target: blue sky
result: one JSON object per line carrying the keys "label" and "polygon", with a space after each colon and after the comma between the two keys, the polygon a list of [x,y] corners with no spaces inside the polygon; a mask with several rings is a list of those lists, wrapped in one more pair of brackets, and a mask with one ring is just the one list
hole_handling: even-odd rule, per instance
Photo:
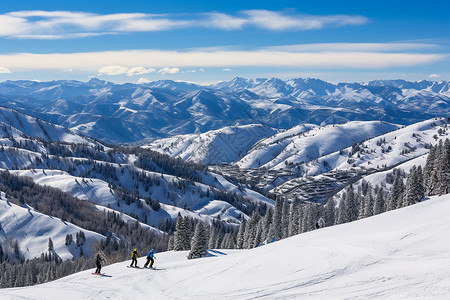
{"label": "blue sky", "polygon": [[313,77],[334,82],[365,81],[375,79],[450,80],[450,1],[289,1],[285,0],[269,1],[83,1],[9,1],[0,6],[0,80],[31,79],[44,80],[75,79],[85,81],[92,77],[118,82],[143,82],[163,79],[182,80],[203,83],[217,82],[239,76],[250,78],[261,77],[277,77],[285,79],[297,77]]}

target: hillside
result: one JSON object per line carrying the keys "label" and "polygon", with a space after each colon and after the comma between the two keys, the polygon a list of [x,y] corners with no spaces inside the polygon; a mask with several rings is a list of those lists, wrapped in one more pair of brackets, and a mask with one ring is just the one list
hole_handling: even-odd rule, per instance
{"label": "hillside", "polygon": [[251,148],[254,144],[264,138],[276,133],[276,130],[267,126],[254,124],[248,125],[227,127],[199,134],[195,134],[176,136],[164,139],[155,140],[147,146],[143,147],[191,162],[206,164],[211,164],[232,163],[242,158]]}
{"label": "hillside", "polygon": [[252,168],[281,169],[292,164],[307,163],[318,158],[348,147],[352,145],[373,137],[381,135],[399,129],[398,125],[378,121],[366,122],[353,121],[348,123],[336,125],[330,125],[322,127],[314,127],[306,125],[295,127],[287,131],[266,139],[260,141],[240,160],[235,164],[241,168]]}
{"label": "hillside", "polygon": [[[449,269],[444,267],[450,264],[450,245],[445,238],[450,232],[447,216],[450,211],[450,195],[432,198],[422,203],[361,220],[314,231],[250,250],[210,252],[218,256],[188,261],[184,258],[187,252],[167,252],[157,254],[156,270],[139,270],[126,268],[127,262],[104,267],[104,272],[112,277],[93,277],[91,269],[53,282],[33,287],[2,290],[2,296],[11,299],[76,299],[86,298],[109,299],[138,299],[150,296],[161,299],[216,299],[225,298],[242,299],[259,298],[264,299],[309,298],[318,299],[331,298],[335,299],[364,298],[399,298],[403,299],[420,298],[445,299],[450,292]],[[141,258],[139,264],[144,264]]]}
{"label": "hillside", "polygon": [[85,232],[86,240],[82,248],[85,255],[92,256],[96,245],[100,240],[105,239],[105,236],[89,231],[57,218],[45,215],[26,205],[23,207],[7,202],[5,195],[1,192],[0,207],[0,223],[3,227],[0,231],[0,244],[6,246],[7,243],[12,243],[17,240],[20,249],[26,259],[38,257],[42,254],[48,253],[48,242],[50,237],[54,245],[54,253],[63,260],[80,257],[80,247],[76,246],[75,240],[69,245],[65,245],[65,239],[67,234],[71,234],[74,238],[81,231]]}

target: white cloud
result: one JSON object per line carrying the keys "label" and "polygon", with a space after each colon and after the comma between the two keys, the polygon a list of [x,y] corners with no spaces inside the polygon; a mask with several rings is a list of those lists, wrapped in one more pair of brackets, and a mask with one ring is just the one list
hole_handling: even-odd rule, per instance
{"label": "white cloud", "polygon": [[173,67],[174,68],[163,67],[165,68],[161,68],[158,72],[158,73],[165,74],[176,74],[180,72],[179,68]]}
{"label": "white cloud", "polygon": [[12,72],[8,69],[4,67],[0,67],[0,74],[5,74],[10,73]]}
{"label": "white cloud", "polygon": [[442,76],[438,74],[432,74],[427,77],[429,78],[439,78]]}
{"label": "white cloud", "polygon": [[408,50],[431,49],[439,47],[437,44],[419,43],[316,43],[314,44],[305,44],[289,45],[268,47],[265,49],[273,50],[302,52],[309,51],[317,52],[318,51],[373,51],[377,52],[384,51],[401,51]]}
{"label": "white cloud", "polygon": [[[132,68],[134,73],[138,70],[143,70],[139,66],[145,65],[145,68],[159,68],[158,74],[172,74],[179,73],[181,67],[196,68],[201,72],[207,67],[231,68],[238,67],[286,67],[309,68],[342,68],[365,69],[376,69],[427,64],[439,61],[447,57],[445,54],[401,53],[366,51],[338,51],[302,52],[262,49],[248,51],[178,51],[144,50],[109,51],[101,52],[37,54],[30,53],[0,54],[0,66],[17,71],[40,70],[56,70],[60,71],[68,69],[79,71],[97,72],[102,75],[116,75],[127,74]],[[168,65],[176,65],[178,68],[169,68]]]}
{"label": "white cloud", "polygon": [[200,68],[199,71],[201,72],[205,72],[204,68]]}
{"label": "white cloud", "polygon": [[141,77],[137,82],[137,84],[143,84],[151,82],[151,81],[145,78]]}
{"label": "white cloud", "polygon": [[127,76],[134,76],[146,74],[151,73],[155,71],[157,71],[153,68],[137,67],[131,67],[127,72]]}
{"label": "white cloud", "polygon": [[128,72],[129,68],[117,65],[112,65],[114,66],[108,66],[100,68],[98,72],[100,76],[101,75],[107,75],[111,76],[120,75],[124,74]]}
{"label": "white cloud", "polygon": [[325,16],[303,15],[292,15],[266,10],[248,10],[244,12],[248,17],[247,21],[248,23],[264,29],[279,31],[284,30],[309,30],[320,29],[326,26],[360,25],[362,25],[368,22],[368,18],[362,16],[340,15]]}
{"label": "white cloud", "polygon": [[207,18],[203,23],[205,27],[209,27],[222,29],[227,30],[234,30],[241,29],[247,22],[248,24],[248,20],[244,18],[236,17],[222,13],[209,13],[204,15],[208,17]]}
{"label": "white cloud", "polygon": [[212,28],[224,30],[239,30],[247,26],[251,26],[273,31],[290,30],[307,30],[318,29],[328,26],[359,25],[367,23],[368,19],[363,16],[341,15],[319,16],[295,14],[284,12],[278,12],[266,10],[248,10],[239,12],[235,15],[216,12],[181,14],[156,14],[134,13],[99,14],[83,12],[62,11],[17,11],[0,15],[0,36],[28,39],[51,39],[80,38],[108,34],[114,34],[128,32],[141,32],[164,31],[181,28]]}

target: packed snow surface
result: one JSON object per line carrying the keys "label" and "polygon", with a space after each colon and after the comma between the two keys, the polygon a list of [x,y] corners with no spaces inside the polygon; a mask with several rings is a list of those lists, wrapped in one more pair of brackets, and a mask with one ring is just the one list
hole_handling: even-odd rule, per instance
{"label": "packed snow surface", "polygon": [[[443,195],[415,205],[354,222],[313,231],[250,250],[211,251],[212,257],[193,260],[186,260],[187,252],[169,252],[157,254],[155,270],[126,268],[129,261],[104,267],[103,271],[111,277],[91,275],[93,269],[75,274],[53,282],[32,287],[7,289],[2,290],[2,299],[190,299],[303,299],[307,298],[320,299],[393,299],[409,299],[413,298],[430,299],[447,299],[450,292],[450,244],[448,240],[450,229],[448,218],[450,211],[450,195]],[[145,258],[139,258],[139,265],[143,266]]]}

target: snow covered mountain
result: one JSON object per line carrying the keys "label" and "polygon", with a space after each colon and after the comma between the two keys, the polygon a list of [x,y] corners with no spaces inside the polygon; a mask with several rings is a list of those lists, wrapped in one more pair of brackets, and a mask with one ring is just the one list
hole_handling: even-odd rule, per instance
{"label": "snow covered mountain", "polygon": [[[231,250],[210,251],[210,257],[194,260],[186,260],[186,252],[166,252],[157,254],[156,269],[130,269],[125,267],[130,261],[107,266],[103,269],[109,277],[92,277],[93,269],[78,273],[50,283],[26,288],[2,289],[2,297],[9,299],[80,299],[137,299],[151,296],[160,299],[247,299],[251,298],[278,299],[308,298],[315,299],[347,299],[351,298],[378,299],[446,299],[450,292],[450,271],[447,267],[450,263],[449,253],[450,245],[445,237],[450,234],[450,225],[447,217],[450,210],[450,199],[449,194],[430,198],[422,203],[353,222],[309,232],[250,250]],[[139,258],[139,265],[144,264],[144,258]]]}
{"label": "snow covered mountain", "polygon": [[307,125],[301,125],[293,128],[269,138],[260,141],[240,160],[235,164],[241,168],[253,168],[280,169],[293,164],[307,163],[325,155],[335,152],[372,137],[378,136],[399,129],[398,125],[378,121],[364,122],[356,121],[337,125],[330,125],[322,127]]}
{"label": "snow covered mountain", "polygon": [[164,139],[155,140],[147,146],[142,147],[147,148],[187,161],[205,164],[211,164],[232,163],[242,158],[256,142],[277,132],[276,130],[270,127],[256,124],[247,125],[227,127],[200,134],[195,134],[176,136]]}
{"label": "snow covered mountain", "polygon": [[357,120],[361,121],[380,120],[397,124],[407,125],[435,117],[449,115],[450,99],[449,82],[437,82],[429,81],[411,82],[398,80],[375,81],[367,83],[344,83],[334,84],[315,79],[293,79],[285,81],[277,78],[265,79],[252,79],[236,78],[230,81],[208,86],[202,86],[184,82],[166,81],[151,82],[146,84],[116,84],[96,79],[87,82],[67,81],[38,82],[32,81],[6,81],[0,83],[0,106],[12,108],[92,137],[112,143],[125,143],[140,142],[182,134],[197,134],[230,126],[250,124],[261,124],[278,129],[288,129],[302,123],[308,123],[318,125],[337,124]]}

